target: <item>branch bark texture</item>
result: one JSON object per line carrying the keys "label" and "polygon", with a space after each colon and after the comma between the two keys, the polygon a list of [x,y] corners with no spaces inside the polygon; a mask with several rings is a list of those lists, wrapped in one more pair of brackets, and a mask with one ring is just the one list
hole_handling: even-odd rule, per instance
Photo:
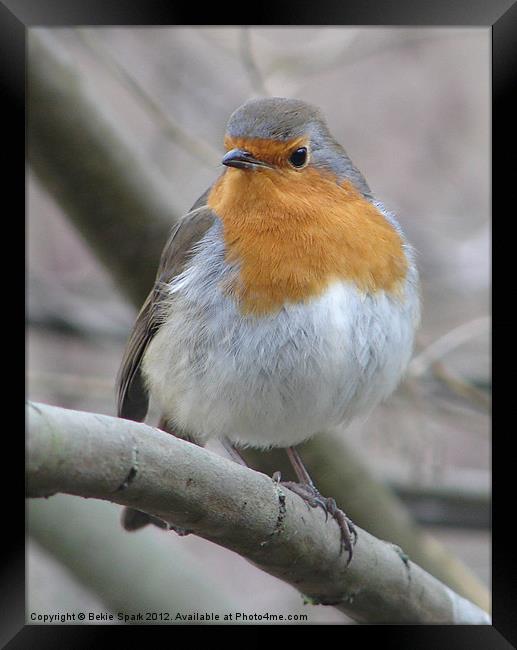
{"label": "branch bark texture", "polygon": [[239,553],[263,570],[289,583],[317,603],[333,605],[358,621],[381,623],[491,623],[488,615],[475,605],[458,595],[408,559],[398,547],[380,540],[360,529],[352,563],[346,568],[346,553],[339,553],[340,537],[335,521],[326,522],[322,510],[308,508],[300,498],[274,483],[270,478],[147,425],[102,415],[69,410],[42,404],[28,403],[27,495],[33,497],[49,496],[59,492],[102,499],[138,508]]}

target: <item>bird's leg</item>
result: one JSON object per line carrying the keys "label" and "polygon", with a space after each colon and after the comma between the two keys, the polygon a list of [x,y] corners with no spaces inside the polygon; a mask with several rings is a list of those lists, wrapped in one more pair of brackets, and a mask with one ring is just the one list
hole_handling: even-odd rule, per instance
{"label": "bird's leg", "polygon": [[[352,559],[353,547],[357,540],[357,534],[353,522],[338,508],[334,499],[323,497],[316,488],[297,450],[293,447],[288,447],[286,451],[289,459],[298,479],[299,483],[289,481],[281,482],[281,475],[278,471],[274,473],[272,478],[299,496],[311,507],[320,507],[324,510],[327,521],[329,515],[337,522],[341,532],[341,551],[345,548],[348,553],[348,565]],[[223,437],[221,441],[223,446],[233,461],[248,467],[247,463],[238,449],[227,437]]]}
{"label": "bird's leg", "polygon": [[286,451],[289,459],[294,470],[297,476],[300,483],[314,487],[312,480],[307,470],[304,465],[302,460],[297,450],[293,447],[288,447]]}
{"label": "bird's leg", "polygon": [[249,467],[246,461],[243,457],[240,452],[226,436],[221,439],[221,441],[223,446],[233,461],[246,467]]}
{"label": "bird's leg", "polygon": [[[289,481],[280,483],[302,498],[311,507],[320,507],[324,510],[327,521],[329,514],[337,523],[341,532],[341,551],[345,548],[348,553],[348,558],[347,565],[351,561],[353,553],[353,547],[357,540],[357,534],[353,522],[338,508],[334,499],[323,497],[316,488],[297,450],[293,447],[287,447],[287,453],[288,457],[298,479],[299,483]],[[274,480],[280,481],[280,473],[275,471]]]}

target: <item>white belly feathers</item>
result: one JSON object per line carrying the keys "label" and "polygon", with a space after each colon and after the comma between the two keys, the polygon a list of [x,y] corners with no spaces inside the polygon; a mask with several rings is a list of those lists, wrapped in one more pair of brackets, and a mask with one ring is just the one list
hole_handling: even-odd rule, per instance
{"label": "white belly feathers", "polygon": [[220,286],[233,270],[225,262],[220,227],[217,223],[199,243],[190,263],[168,288],[170,299],[163,310],[163,323],[149,346],[144,358],[143,369],[150,392],[172,424],[203,438],[226,436],[237,444],[258,447],[295,445],[317,433],[346,423],[356,416],[366,414],[395,389],[410,359],[419,310],[415,271],[408,279],[401,299],[382,293],[363,295],[352,284],[337,282],[329,286],[324,294],[306,303],[285,305],[280,312],[267,316],[242,315],[233,300],[223,293]]}

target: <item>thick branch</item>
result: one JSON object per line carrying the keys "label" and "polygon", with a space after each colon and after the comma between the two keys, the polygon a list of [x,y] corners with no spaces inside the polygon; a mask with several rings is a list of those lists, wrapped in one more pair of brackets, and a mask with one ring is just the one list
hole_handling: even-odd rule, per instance
{"label": "thick branch", "polygon": [[239,553],[267,572],[289,583],[317,602],[334,605],[357,621],[403,623],[491,623],[488,614],[456,594],[407,558],[399,548],[377,539],[361,529],[352,564],[346,568],[346,553],[339,554],[340,538],[334,521],[326,522],[321,509],[309,509],[297,496],[280,488],[268,477],[146,425],[107,416],[30,403],[28,407],[29,432],[28,437],[27,494],[33,497],[48,496],[60,492],[102,499],[142,509]]}

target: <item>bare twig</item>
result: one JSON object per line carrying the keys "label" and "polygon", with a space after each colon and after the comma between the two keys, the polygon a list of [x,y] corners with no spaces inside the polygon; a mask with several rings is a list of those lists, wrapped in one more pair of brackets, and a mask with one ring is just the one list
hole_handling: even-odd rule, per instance
{"label": "bare twig", "polygon": [[99,99],[63,54],[62,50],[48,34],[35,30],[29,34],[29,67],[28,82],[29,104],[28,135],[30,164],[43,184],[94,248],[98,257],[108,266],[124,292],[138,302],[153,284],[158,259],[169,230],[181,213],[170,190],[149,168],[148,164],[101,108]]}
{"label": "bare twig", "polygon": [[486,411],[490,411],[491,401],[489,397],[484,391],[479,389],[463,378],[457,375],[451,370],[441,361],[436,361],[430,366],[434,376],[441,381],[448,387],[450,391],[477,404]]}
{"label": "bare twig", "polygon": [[102,499],[139,508],[243,555],[260,568],[291,584],[315,602],[333,605],[358,621],[413,623],[473,623],[490,624],[490,617],[474,604],[459,596],[411,561],[400,548],[377,539],[361,529],[352,562],[347,568],[346,554],[340,552],[340,536],[334,521],[326,522],[321,510],[308,508],[299,497],[282,489],[268,477],[147,425],[102,415],[69,410],[42,404],[28,403],[29,433],[28,437],[27,494],[32,497],[48,496],[60,492]]}
{"label": "bare twig", "polygon": [[184,129],[142,86],[101,44],[100,40],[93,36],[91,29],[77,29],[78,33],[83,42],[105,67],[120,80],[123,85],[130,91],[135,98],[156,121],[163,133],[190,155],[212,169],[219,162],[220,154],[217,150]]}
{"label": "bare twig", "polygon": [[485,410],[490,410],[490,398],[483,391],[475,387],[465,378],[459,376],[447,367],[442,360],[446,355],[470,340],[485,333],[489,329],[490,321],[488,315],[467,322],[449,331],[437,339],[412,359],[408,371],[408,381],[422,377],[429,369],[435,377],[448,387],[450,391],[477,404]]}
{"label": "bare twig", "polygon": [[412,360],[409,367],[408,374],[412,377],[420,377],[430,368],[433,363],[441,359],[449,353],[469,340],[487,332],[490,324],[490,318],[486,315],[463,324],[451,330],[436,340],[417,355]]}
{"label": "bare twig", "polygon": [[332,38],[333,28],[322,28],[326,31],[323,44],[320,38],[316,42],[304,43],[303,49],[296,48],[295,53],[283,54],[274,58],[264,70],[264,75],[268,80],[277,75],[299,75],[305,80],[311,76],[325,73],[338,68],[343,68],[358,63],[362,63],[370,58],[381,56],[389,56],[394,49],[435,42],[445,37],[435,34],[427,35],[405,30],[397,34],[392,33],[385,39],[365,39],[363,30],[352,28],[339,31],[339,40]]}

